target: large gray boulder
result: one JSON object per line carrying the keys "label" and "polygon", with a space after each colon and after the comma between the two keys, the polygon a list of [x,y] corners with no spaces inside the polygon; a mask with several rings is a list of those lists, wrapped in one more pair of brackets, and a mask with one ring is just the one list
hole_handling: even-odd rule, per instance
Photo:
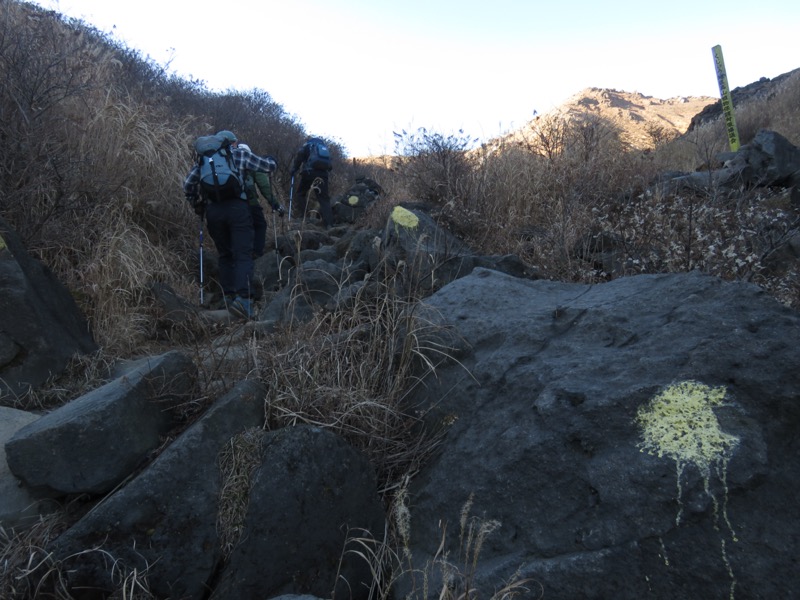
{"label": "large gray boulder", "polygon": [[335,198],[332,204],[332,210],[337,223],[356,223],[374,203],[380,200],[384,192],[381,186],[371,178],[361,176],[357,178],[355,182],[346,192]]}
{"label": "large gray boulder", "polygon": [[378,495],[374,472],[366,457],[329,430],[308,426],[297,426],[267,433],[263,443],[263,458],[254,476],[242,538],[234,550],[212,597],[217,600],[258,600],[286,594],[308,594],[322,598],[368,599],[373,578],[370,565],[358,554],[366,549],[354,539],[381,540],[385,527],[385,515]]}
{"label": "large gray boulder", "polygon": [[535,273],[529,271],[519,258],[513,255],[497,256],[478,256],[464,243],[442,226],[421,206],[409,205],[397,205],[388,219],[382,238],[384,255],[392,268],[406,273],[404,282],[418,294],[426,295],[469,273],[476,267],[492,268],[519,277],[536,277]]}
{"label": "large gray boulder", "polygon": [[[398,597],[423,589],[423,572],[428,571],[429,598],[437,595],[446,584],[457,597],[468,583],[482,597],[491,596],[504,582],[523,578],[535,597],[554,599],[595,598],[791,598],[800,590],[800,572],[794,564],[800,550],[800,525],[795,517],[800,478],[798,427],[800,423],[800,317],[752,285],[726,282],[697,273],[627,277],[596,286],[516,279],[491,270],[479,269],[445,287],[428,300],[433,319],[438,314],[464,342],[457,363],[437,369],[409,399],[410,407],[428,411],[426,425],[445,434],[435,458],[413,479],[409,495],[411,550],[418,577],[405,576],[396,587]],[[501,525],[483,540],[477,518],[490,530],[494,519]],[[460,539],[460,523],[474,534]]]}
{"label": "large gray boulder", "polygon": [[5,220],[0,217],[0,402],[21,396],[62,372],[76,354],[90,354],[97,349],[86,321],[66,287],[43,265],[28,254],[17,234]]}
{"label": "large gray boulder", "polygon": [[[259,321],[272,324],[309,321],[317,310],[336,310],[347,306],[357,298],[367,299],[384,285],[393,285],[397,294],[426,295],[454,280],[468,274],[476,267],[490,268],[521,277],[536,277],[516,255],[484,256],[475,254],[466,245],[440,225],[427,211],[425,205],[407,204],[395,206],[382,230],[347,231],[336,241],[313,236],[306,232],[286,236],[287,241],[296,237],[302,249],[280,263],[295,265],[282,276],[283,287],[269,297],[257,315]],[[268,264],[263,257],[257,261],[257,276],[269,286],[277,287],[278,266],[275,258]]]}
{"label": "large gray boulder", "polygon": [[800,185],[800,149],[789,142],[785,137],[774,131],[760,130],[751,142],[742,146],[735,152],[723,152],[717,158],[725,165],[720,168],[688,173],[674,173],[661,177],[658,186],[663,194],[672,194],[684,190],[696,191],[706,193],[718,189],[739,190],[741,186],[752,187],[791,187]]}
{"label": "large gray boulder", "polygon": [[178,351],[172,351],[163,355],[140,360],[126,366],[114,380],[50,412],[20,429],[5,445],[9,469],[31,489],[49,493],[54,496],[83,493],[99,494],[108,492],[134,472],[161,443],[161,438],[175,423],[170,409],[190,398],[194,390],[196,370],[190,357]]}
{"label": "large gray boulder", "polygon": [[214,573],[222,561],[223,549],[217,529],[222,481],[219,460],[222,452],[235,436],[263,424],[265,390],[262,384],[247,379],[237,386],[212,406],[205,415],[162,452],[151,465],[127,485],[106,498],[82,519],[57,539],[51,550],[69,574],[70,589],[93,589],[101,597],[114,591],[120,583],[113,575],[130,573],[135,569],[147,579],[151,592],[160,598],[205,599]]}
{"label": "large gray boulder", "polygon": [[762,129],[756,135],[752,141],[740,148],[737,152],[724,154],[722,158],[726,159],[725,165],[728,175],[721,178],[721,182],[729,184],[768,187],[775,186],[790,187],[800,184],[800,150],[779,133]]}
{"label": "large gray boulder", "polygon": [[7,407],[0,406],[0,526],[6,529],[21,528],[34,524],[42,514],[52,511],[55,507],[51,500],[46,497],[31,490],[25,486],[11,472],[6,462],[5,444],[20,429],[26,425],[38,419],[39,415]]}

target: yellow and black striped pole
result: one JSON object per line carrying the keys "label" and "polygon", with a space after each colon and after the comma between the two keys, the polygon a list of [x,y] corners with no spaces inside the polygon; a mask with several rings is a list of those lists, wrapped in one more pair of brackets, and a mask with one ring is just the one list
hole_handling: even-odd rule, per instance
{"label": "yellow and black striped pole", "polygon": [[721,99],[726,128],[731,151],[738,151],[740,144],[735,118],[732,99],[728,85],[722,50],[720,45],[716,45],[712,49]]}

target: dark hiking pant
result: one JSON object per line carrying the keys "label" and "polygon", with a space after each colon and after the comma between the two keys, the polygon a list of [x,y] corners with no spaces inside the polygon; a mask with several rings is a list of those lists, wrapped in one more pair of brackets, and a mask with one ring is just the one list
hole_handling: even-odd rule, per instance
{"label": "dark hiking pant", "polygon": [[250,281],[253,270],[253,220],[247,201],[239,199],[208,203],[206,215],[209,234],[214,242],[219,256],[219,279],[225,296],[237,295],[246,298],[250,297]]}
{"label": "dark hiking pant", "polygon": [[250,204],[250,209],[253,225],[253,256],[256,258],[263,256],[266,242],[266,234],[268,226],[262,206],[259,202],[258,204]]}

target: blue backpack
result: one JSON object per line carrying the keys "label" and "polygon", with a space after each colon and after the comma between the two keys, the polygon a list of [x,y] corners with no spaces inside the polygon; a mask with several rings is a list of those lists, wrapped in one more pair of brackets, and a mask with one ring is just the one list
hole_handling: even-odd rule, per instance
{"label": "blue backpack", "polygon": [[332,161],[330,152],[324,141],[318,138],[312,138],[308,140],[309,148],[309,157],[306,164],[313,170],[332,170]]}
{"label": "blue backpack", "polygon": [[200,136],[195,142],[195,148],[200,174],[199,186],[203,197],[209,201],[214,202],[242,198],[244,189],[243,182],[234,162],[229,141],[221,136],[214,135],[212,136]]}

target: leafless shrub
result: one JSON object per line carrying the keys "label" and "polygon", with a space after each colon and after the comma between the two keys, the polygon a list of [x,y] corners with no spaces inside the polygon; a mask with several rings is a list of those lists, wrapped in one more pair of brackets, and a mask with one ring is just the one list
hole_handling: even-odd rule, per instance
{"label": "leafless shrub", "polygon": [[563,115],[541,118],[523,133],[492,146],[485,146],[473,152],[472,188],[481,192],[475,210],[458,214],[463,235],[472,246],[487,253],[517,253],[550,277],[572,279],[579,276],[572,254],[576,241],[590,229],[595,218],[594,208],[602,199],[641,187],[651,168],[640,156],[627,152],[618,125],[589,114],[568,118]]}
{"label": "leafless shrub", "polygon": [[395,150],[400,159],[397,167],[406,179],[409,191],[415,199],[440,204],[452,201],[461,204],[470,204],[471,200],[470,179],[469,175],[471,170],[466,150],[476,141],[459,129],[458,133],[445,134],[421,128],[414,132],[409,133],[404,130],[395,134]]}
{"label": "leafless shrub", "polygon": [[665,126],[659,123],[651,121],[645,124],[644,128],[647,135],[650,139],[651,143],[654,148],[660,147],[676,138],[679,134],[672,129]]}
{"label": "leafless shrub", "polygon": [[346,310],[321,314],[311,323],[295,327],[278,337],[285,342],[276,347],[265,345],[261,350],[262,378],[272,386],[267,410],[271,427],[307,423],[332,429],[366,452],[375,467],[383,489],[391,488],[402,474],[413,471],[433,447],[435,440],[421,434],[415,427],[417,420],[403,405],[404,398],[424,374],[432,372],[442,362],[450,359],[450,348],[441,334],[442,327],[425,316],[419,307],[414,289],[407,284],[416,281],[402,264],[396,268],[386,265],[381,279],[363,286]]}

